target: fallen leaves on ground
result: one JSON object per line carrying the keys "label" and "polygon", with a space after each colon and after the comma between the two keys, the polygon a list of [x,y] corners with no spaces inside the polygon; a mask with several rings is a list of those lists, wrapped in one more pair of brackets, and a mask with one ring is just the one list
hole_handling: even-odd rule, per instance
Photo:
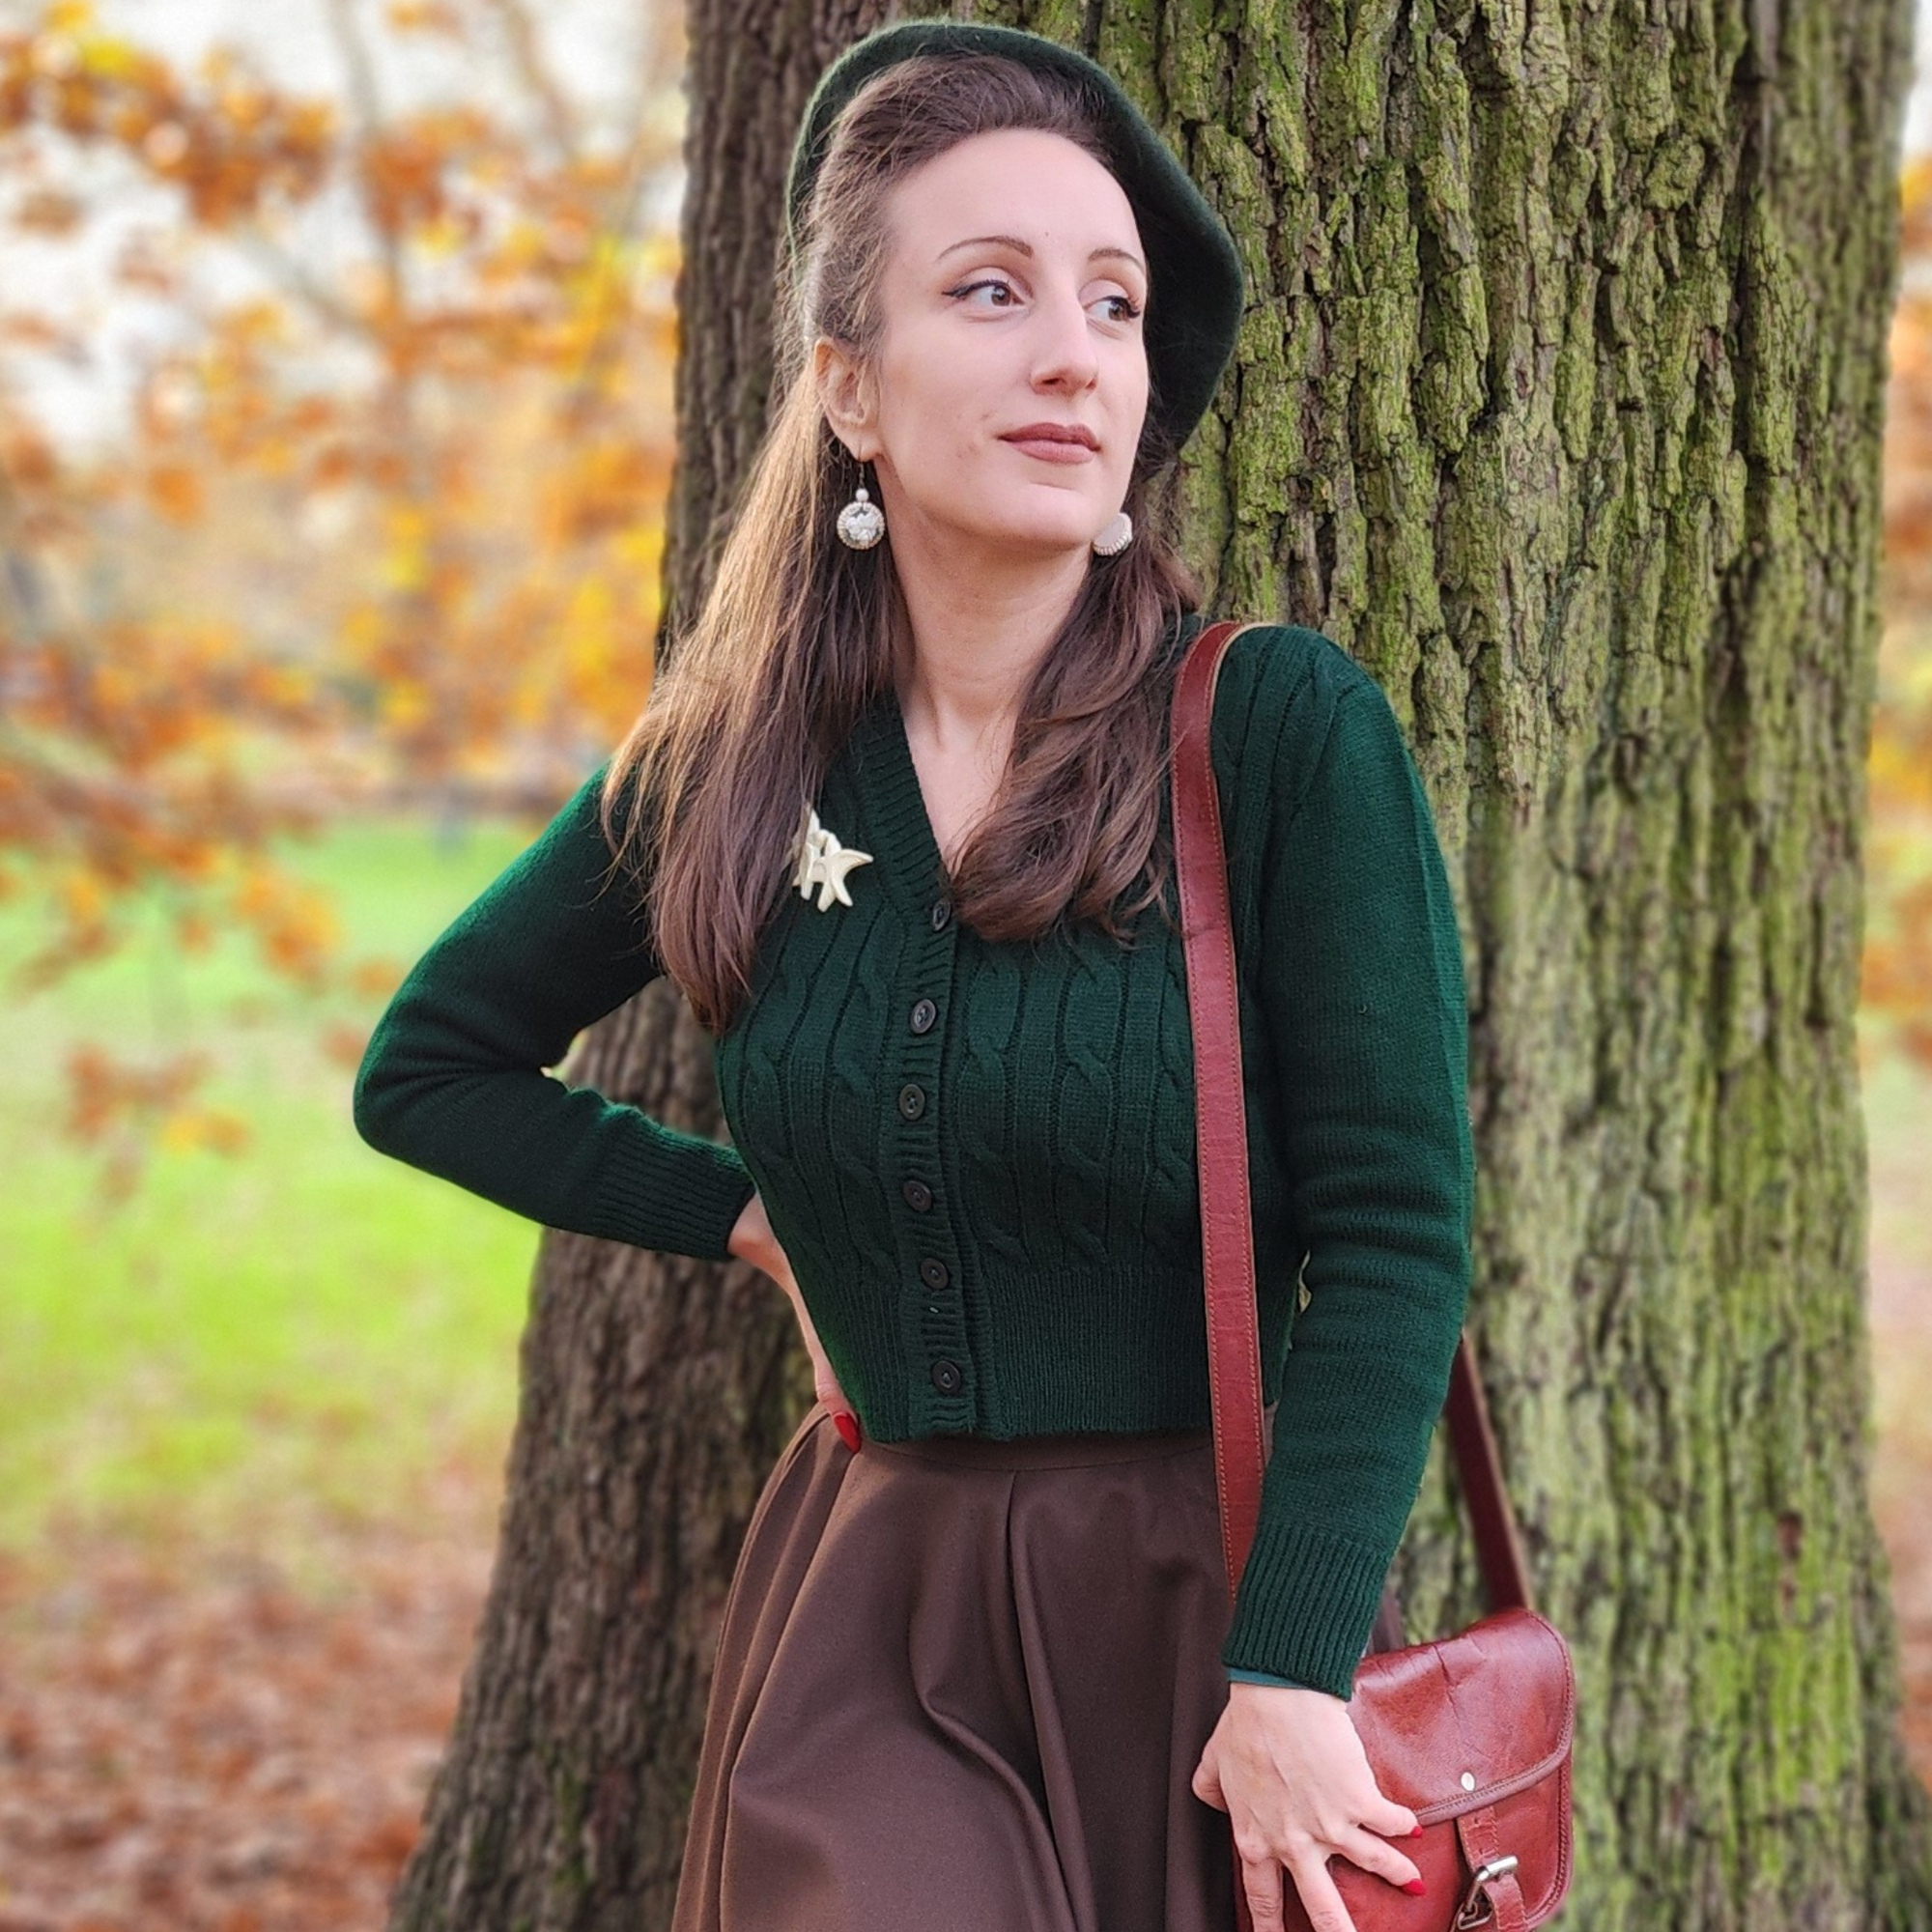
{"label": "fallen leaves on ground", "polygon": [[14,1562],[0,1576],[0,1932],[381,1932],[388,1890],[415,1840],[424,1795],[446,1736],[488,1580],[495,1504],[480,1492],[440,1512],[441,1530],[317,1529],[304,1548],[299,1584],[288,1567],[234,1550],[112,1538],[64,1543],[57,1572]]}

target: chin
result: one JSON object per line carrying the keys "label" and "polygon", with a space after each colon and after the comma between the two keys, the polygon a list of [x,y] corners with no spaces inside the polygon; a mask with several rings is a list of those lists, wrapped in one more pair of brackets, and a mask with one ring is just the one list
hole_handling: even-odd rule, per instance
{"label": "chin", "polygon": [[1071,552],[1091,552],[1092,534],[1084,529],[1057,532],[1035,527],[1023,530],[1006,530],[986,533],[981,540],[986,546],[1005,549],[1016,555],[1032,558],[1061,557]]}
{"label": "chin", "polygon": [[971,539],[983,547],[1008,549],[1032,555],[1050,555],[1091,547],[1093,536],[1107,523],[1105,515],[1096,520],[1083,509],[1080,514],[1043,515],[1014,518],[1010,514],[1000,522],[973,527]]}

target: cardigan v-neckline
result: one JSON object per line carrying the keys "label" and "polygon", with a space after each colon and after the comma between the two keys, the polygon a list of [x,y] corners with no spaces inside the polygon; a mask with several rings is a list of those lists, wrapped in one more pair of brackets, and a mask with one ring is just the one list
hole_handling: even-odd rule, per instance
{"label": "cardigan v-neckline", "polygon": [[[923,906],[949,890],[950,874],[927,808],[906,728],[895,682],[890,678],[862,714],[851,737],[859,755],[854,768],[869,835],[898,862],[881,867],[884,883],[909,906]],[[1200,611],[1182,612],[1174,647],[1181,647],[1207,619]]]}
{"label": "cardigan v-neckline", "polygon": [[853,733],[854,776],[869,836],[882,846],[881,877],[886,887],[908,906],[922,905],[948,889],[950,878],[930,819],[906,733],[895,686],[889,680],[863,714]]}
{"label": "cardigan v-neckline", "polygon": [[919,774],[895,684],[889,681],[880,702],[886,714],[884,727],[893,762],[906,774],[911,804],[924,858],[929,859],[942,885],[950,882],[951,868],[946,861]]}

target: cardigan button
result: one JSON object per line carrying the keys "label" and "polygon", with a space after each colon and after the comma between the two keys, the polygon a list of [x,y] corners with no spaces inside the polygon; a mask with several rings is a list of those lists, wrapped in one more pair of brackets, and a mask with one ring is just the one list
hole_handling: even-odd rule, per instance
{"label": "cardigan button", "polygon": [[930,911],[930,920],[932,927],[936,931],[944,928],[952,916],[952,903],[949,897],[941,897],[932,904]]}
{"label": "cardigan button", "polygon": [[901,1115],[908,1120],[916,1120],[923,1114],[925,1103],[925,1094],[923,1089],[916,1083],[907,1083],[898,1091],[897,1103]]}
{"label": "cardigan button", "polygon": [[932,1027],[937,1015],[936,1004],[930,998],[922,998],[913,1006],[910,1016],[910,1026],[914,1034],[923,1035]]}
{"label": "cardigan button", "polygon": [[943,1260],[929,1256],[920,1262],[920,1277],[928,1288],[936,1291],[946,1288],[950,1279],[950,1271]]}
{"label": "cardigan button", "polygon": [[930,1370],[930,1379],[939,1391],[946,1394],[956,1393],[962,1384],[962,1374],[957,1364],[948,1358],[934,1362]]}
{"label": "cardigan button", "polygon": [[923,1182],[916,1179],[909,1179],[902,1183],[902,1195],[908,1205],[918,1211],[924,1212],[931,1208],[933,1197],[930,1188]]}

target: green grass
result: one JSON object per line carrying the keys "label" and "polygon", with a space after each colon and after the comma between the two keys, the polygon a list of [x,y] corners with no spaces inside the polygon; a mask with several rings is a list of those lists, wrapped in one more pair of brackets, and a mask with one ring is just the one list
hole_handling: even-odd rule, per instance
{"label": "green grass", "polygon": [[[367,1149],[350,1119],[351,1068],[322,1049],[319,1013],[265,970],[236,938],[189,958],[165,940],[156,915],[127,952],[50,991],[0,1004],[0,1051],[10,1071],[0,1100],[0,1548],[20,1551],[60,1525],[220,1524],[316,1506],[358,1518],[404,1510],[424,1477],[446,1463],[497,1463],[515,1408],[516,1347],[538,1233],[534,1225]],[[390,955],[397,972],[532,835],[535,825],[489,823],[443,850],[425,823],[352,821],[282,851],[289,868],[332,890],[352,953]],[[99,1185],[100,1156],[58,1133],[67,1043],[87,1035],[134,1059],[198,1046],[213,1056],[206,1098],[246,1116],[254,1140],[242,1153],[157,1151],[130,1200],[109,1206]],[[39,942],[29,910],[0,921],[0,971]],[[365,1033],[383,1001],[339,1015]]]}

